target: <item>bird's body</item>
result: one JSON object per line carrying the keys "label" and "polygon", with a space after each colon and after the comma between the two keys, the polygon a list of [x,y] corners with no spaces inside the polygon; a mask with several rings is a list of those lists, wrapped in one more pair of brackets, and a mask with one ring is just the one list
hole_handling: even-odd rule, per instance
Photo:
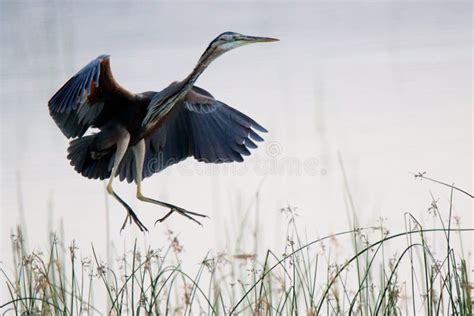
{"label": "bird's body", "polygon": [[[196,221],[192,216],[203,216],[166,203],[144,197],[141,192],[141,180],[192,155],[196,160],[212,163],[243,161],[242,155],[250,155],[249,149],[258,147],[254,142],[263,140],[255,131],[266,132],[264,128],[244,114],[215,99],[210,93],[194,85],[198,77],[214,59],[230,49],[252,42],[274,41],[274,39],[243,36],[237,33],[225,32],[215,39],[204,52],[192,73],[182,81],[174,82],[159,92],[150,91],[141,93],[132,93],[120,86],[112,76],[109,55],[102,55],[93,60],[68,81],[49,101],[50,114],[66,137],[73,138],[68,149],[68,158],[76,171],[89,178],[98,179],[110,178],[108,190],[128,211],[128,218],[133,219],[142,230],[147,230],[131,209],[112,189],[112,180],[116,175],[121,180],[133,181],[137,182],[137,197],[142,200],[164,206],[171,209],[165,218],[175,211]],[[97,132],[90,135],[84,135],[91,128],[98,128]]]}

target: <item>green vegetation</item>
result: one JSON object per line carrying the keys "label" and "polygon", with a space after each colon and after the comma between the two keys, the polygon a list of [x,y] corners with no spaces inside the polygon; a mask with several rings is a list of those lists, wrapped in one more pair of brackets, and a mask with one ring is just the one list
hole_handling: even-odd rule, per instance
{"label": "green vegetation", "polygon": [[[307,242],[298,226],[294,209],[290,207],[282,209],[282,216],[288,218],[287,241],[283,248],[284,254],[268,250],[264,253],[207,254],[192,275],[180,268],[183,248],[174,232],[168,232],[169,245],[162,249],[140,248],[136,245],[119,259],[117,269],[107,267],[91,245],[91,257],[81,257],[73,241],[68,248],[53,234],[48,252],[28,252],[20,228],[11,236],[15,271],[11,276],[2,267],[3,285],[9,295],[9,300],[0,304],[0,312],[32,315],[46,314],[82,315],[86,314],[135,315],[298,315],[391,315],[412,314],[435,315],[472,315],[472,270],[462,248],[462,237],[472,234],[474,228],[462,229],[457,219],[452,216],[453,194],[458,188],[449,185],[451,192],[450,209],[440,210],[436,201],[432,200],[428,211],[437,223],[436,227],[425,228],[410,212],[405,214],[405,231],[398,233],[388,232],[383,219],[379,219],[374,227],[358,227],[356,218],[351,216],[352,229]],[[353,254],[340,259],[336,251],[340,242],[352,243]],[[416,176],[426,178],[422,173]]]}

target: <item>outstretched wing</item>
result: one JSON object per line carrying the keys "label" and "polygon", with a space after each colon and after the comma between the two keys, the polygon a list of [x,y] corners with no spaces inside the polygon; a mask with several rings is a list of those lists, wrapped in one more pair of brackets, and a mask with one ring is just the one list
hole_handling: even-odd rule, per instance
{"label": "outstretched wing", "polygon": [[249,117],[235,109],[217,100],[208,92],[198,87],[194,87],[183,100],[177,104],[161,126],[149,137],[144,167],[144,177],[147,177],[173,164],[192,156],[199,161],[210,163],[237,162],[243,161],[243,156],[251,155],[249,150],[257,147],[256,143],[264,140],[256,133],[268,131]]}
{"label": "outstretched wing", "polygon": [[100,116],[110,112],[111,103],[116,101],[126,99],[131,100],[133,95],[118,84],[115,80],[112,74],[108,55],[102,55],[93,60],[83,68],[63,85],[61,89],[52,97],[48,103],[50,114],[58,126],[66,137],[71,138],[83,135],[90,126],[95,126]]}

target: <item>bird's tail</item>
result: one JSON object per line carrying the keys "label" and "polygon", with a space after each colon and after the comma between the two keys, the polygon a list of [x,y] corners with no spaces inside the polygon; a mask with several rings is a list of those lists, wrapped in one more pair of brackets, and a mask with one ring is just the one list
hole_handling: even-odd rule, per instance
{"label": "bird's tail", "polygon": [[110,177],[113,164],[113,151],[99,152],[93,150],[93,145],[97,135],[84,136],[71,141],[68,148],[68,154],[67,158],[69,159],[71,164],[77,172],[90,179],[105,179]]}

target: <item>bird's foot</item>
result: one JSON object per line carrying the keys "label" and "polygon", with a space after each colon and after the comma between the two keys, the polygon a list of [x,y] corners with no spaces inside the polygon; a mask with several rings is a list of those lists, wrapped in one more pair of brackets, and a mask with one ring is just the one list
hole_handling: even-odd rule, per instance
{"label": "bird's foot", "polygon": [[121,228],[120,233],[124,229],[127,223],[128,220],[130,224],[132,224],[132,220],[138,227],[142,232],[148,232],[148,230],[145,225],[141,222],[135,213],[131,209],[127,209],[127,215],[125,219]]}
{"label": "bird's foot", "polygon": [[127,211],[127,215],[121,228],[120,233],[125,227],[128,220],[132,225],[132,220],[139,227],[140,231],[144,232],[148,232],[148,230],[141,221],[140,221],[135,213],[129,205],[123,200],[114,192],[110,183],[107,187],[107,189],[112,196],[118,201],[122,204],[122,205]]}
{"label": "bird's foot", "polygon": [[169,204],[170,211],[164,216],[156,221],[155,226],[159,221],[160,223],[166,220],[172,213],[176,212],[181,215],[187,218],[201,226],[202,226],[201,222],[194,218],[194,217],[198,217],[207,218],[209,217],[206,215],[194,212],[188,211],[182,208]]}

